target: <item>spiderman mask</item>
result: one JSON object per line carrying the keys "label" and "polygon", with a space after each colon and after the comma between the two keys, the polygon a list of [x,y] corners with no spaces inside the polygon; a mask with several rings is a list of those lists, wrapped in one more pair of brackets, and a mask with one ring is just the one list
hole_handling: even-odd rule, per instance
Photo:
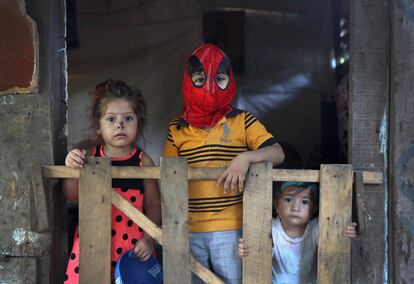
{"label": "spiderman mask", "polygon": [[222,50],[212,44],[205,44],[196,49],[187,62],[183,80],[184,109],[182,116],[191,126],[199,128],[205,127],[209,128],[213,127],[216,123],[233,109],[230,104],[236,93],[237,88],[233,72],[231,68],[230,61]]}

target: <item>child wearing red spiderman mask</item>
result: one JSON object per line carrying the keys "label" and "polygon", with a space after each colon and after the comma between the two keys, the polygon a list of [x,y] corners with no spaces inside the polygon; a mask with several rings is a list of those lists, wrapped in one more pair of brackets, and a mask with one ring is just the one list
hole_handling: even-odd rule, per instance
{"label": "child wearing red spiderman mask", "polygon": [[[241,262],[236,253],[235,244],[241,235],[242,217],[243,186],[247,172],[251,163],[266,161],[271,161],[276,166],[284,161],[284,152],[276,140],[254,116],[248,112],[234,108],[230,104],[236,93],[237,88],[233,72],[228,57],[216,46],[212,44],[204,44],[195,50],[187,62],[184,74],[182,91],[184,100],[184,109],[180,116],[170,123],[168,134],[164,149],[164,156],[179,156],[187,158],[190,167],[222,167],[226,168],[217,181],[203,180],[190,180],[189,185],[189,222],[191,251],[194,257],[211,270],[227,283],[241,283]],[[194,276],[193,283],[202,282]]]}

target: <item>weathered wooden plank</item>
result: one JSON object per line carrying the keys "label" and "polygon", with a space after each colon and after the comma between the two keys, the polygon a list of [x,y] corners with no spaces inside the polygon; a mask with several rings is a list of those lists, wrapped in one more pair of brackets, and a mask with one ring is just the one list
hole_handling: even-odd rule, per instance
{"label": "weathered wooden plank", "polygon": [[337,283],[350,283],[351,257],[350,259],[351,249],[350,241],[345,234],[345,230],[352,218],[352,165],[321,165],[319,217],[318,256],[318,283],[324,284]]}
{"label": "weathered wooden plank", "polygon": [[[110,171],[111,161],[107,158],[101,158],[89,157],[86,164],[80,171],[79,213],[80,263],[80,283],[96,283],[109,284],[111,280],[111,193],[112,189]],[[96,234],[97,230],[99,230],[100,234]]]}
{"label": "weathered wooden plank", "polygon": [[138,210],[126,200],[118,193],[115,191],[111,192],[112,197],[112,201],[113,205],[123,212],[123,213],[141,228],[147,233],[155,240],[161,245],[163,244],[162,239],[162,230],[156,225],[147,217],[143,213]]}
{"label": "weathered wooden plank", "polygon": [[14,257],[12,258],[0,258],[0,283],[38,283],[38,277],[37,266],[35,257]]}
{"label": "weathered wooden plank", "polygon": [[252,283],[271,283],[272,269],[272,250],[271,231],[272,209],[272,167],[271,163],[260,163],[251,165],[248,174],[243,199],[243,237],[249,247],[249,255],[243,259],[243,283],[247,284]]}
{"label": "weathered wooden plank", "polygon": [[[116,192],[112,190],[112,199],[113,205],[117,207],[119,210],[123,211],[125,215],[133,221],[161,245],[163,245],[162,238],[162,230],[149,219],[141,212],[134,207],[120,195]],[[223,283],[217,276],[205,267],[191,256],[191,263],[192,271],[198,275],[205,283],[210,284],[219,284]]]}
{"label": "weathered wooden plank", "polygon": [[365,229],[365,225],[366,205],[364,201],[365,195],[365,193],[363,179],[363,173],[358,171],[354,173],[354,194],[353,198],[355,201],[356,211],[355,209],[356,218],[353,219],[357,221],[357,229],[359,234],[362,234]]}
{"label": "weathered wooden plank", "polygon": [[191,284],[190,255],[188,219],[188,171],[186,159],[182,158],[170,158],[164,157],[161,163],[161,178],[160,182],[161,186],[162,215],[163,225],[163,263],[164,283],[168,284],[178,283],[187,284]]}
{"label": "weathered wooden plank", "polygon": [[[388,119],[389,86],[390,24],[390,1],[384,0],[366,0],[362,1],[352,0],[350,7],[350,62],[349,85],[349,117],[350,123],[349,136],[349,163],[353,164],[354,170],[373,171],[387,173]],[[383,186],[365,186],[365,200],[367,200],[367,220],[365,233],[353,242],[352,257],[352,280],[356,283],[388,283],[387,271],[384,266],[387,257],[386,252],[387,231],[386,224],[387,214],[386,209],[388,205],[386,181]]]}
{"label": "weathered wooden plank", "polygon": [[391,262],[389,266],[391,283],[414,283],[414,155],[414,92],[414,59],[413,55],[414,45],[414,1],[401,0],[399,1],[391,1],[391,35],[392,39],[391,52],[391,64],[390,121],[390,191],[390,225],[389,234],[390,242],[389,246],[390,250]]}
{"label": "weathered wooden plank", "polygon": [[[319,170],[298,170],[276,169],[272,169],[272,177],[273,181],[294,181],[315,182],[319,182]],[[156,167],[146,167],[142,168],[132,167],[112,167],[111,172],[113,178],[134,178],[159,179],[160,175],[160,168]],[[65,167],[66,166],[43,166],[42,169],[43,177],[50,178],[79,178],[79,170]],[[223,168],[188,168],[188,179],[194,179],[198,180],[202,179],[207,180],[217,180],[224,170]],[[380,172],[363,171],[363,179],[364,183],[373,184],[381,184],[383,181],[383,174]]]}
{"label": "weathered wooden plank", "polygon": [[201,279],[207,284],[223,284],[225,283],[212,272],[204,266],[198,261],[193,257],[191,255],[191,263],[192,271]]}
{"label": "weathered wooden plank", "polygon": [[46,194],[41,171],[40,167],[35,167],[37,168],[32,169],[32,178],[31,185],[33,202],[34,208],[34,216],[31,216],[32,220],[32,224],[35,228],[33,229],[39,232],[43,232],[49,230],[49,225],[48,210]]}

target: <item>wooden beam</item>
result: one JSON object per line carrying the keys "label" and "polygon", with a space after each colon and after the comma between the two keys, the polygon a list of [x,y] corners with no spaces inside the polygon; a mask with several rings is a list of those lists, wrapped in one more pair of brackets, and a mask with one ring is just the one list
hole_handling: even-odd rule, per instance
{"label": "wooden beam", "polygon": [[357,222],[357,226],[358,234],[362,234],[364,232],[365,228],[365,223],[366,207],[364,199],[365,199],[365,193],[363,180],[363,176],[362,172],[355,172],[354,174],[354,178],[355,180],[353,190],[354,188],[354,192],[353,200],[355,200],[354,204],[355,206],[355,211],[354,211],[356,216],[352,220]]}
{"label": "wooden beam", "polygon": [[[319,182],[319,170],[297,170],[277,169],[273,169],[271,177],[272,177],[273,181],[292,181],[315,182]],[[136,178],[159,179],[160,175],[160,168],[156,167],[145,167],[141,168],[133,167],[112,167],[111,172],[113,178]],[[79,178],[79,170],[70,168],[63,166],[43,166],[42,171],[43,177],[50,178]],[[223,168],[188,168],[188,179],[205,180],[214,180],[218,178],[224,170]],[[383,174],[378,172],[363,171],[363,179],[364,183],[375,184],[381,184],[383,181]]]}
{"label": "wooden beam", "polygon": [[40,167],[35,167],[32,171],[31,189],[33,195],[31,199],[33,202],[34,216],[31,216],[32,220],[32,225],[34,226],[33,230],[39,232],[43,232],[49,230],[49,223],[48,210],[47,199],[45,189],[43,182],[43,179]]}
{"label": "wooden beam", "polygon": [[352,201],[352,165],[321,165],[320,199],[319,210],[319,216],[318,257],[318,283],[322,284],[339,283],[343,284],[350,283],[351,269],[351,240],[345,236],[345,228],[351,223]]}
{"label": "wooden beam", "polygon": [[[390,48],[390,0],[350,0],[350,59],[349,82],[349,118],[348,147],[349,151],[348,162],[352,164],[356,171],[371,171],[388,173],[387,165],[388,141],[389,90],[390,75],[389,64]],[[352,280],[356,283],[389,283],[387,276],[386,259],[387,250],[386,246],[387,238],[386,220],[387,216],[387,188],[385,184],[377,186],[365,186],[365,198],[367,202],[367,220],[365,233],[357,238],[353,243],[352,256]]]}
{"label": "wooden beam", "polygon": [[163,232],[163,265],[164,283],[169,284],[178,283],[187,284],[191,284],[191,267],[189,238],[188,219],[188,168],[186,159],[182,158],[172,158],[164,157],[161,163],[161,191]]}
{"label": "wooden beam", "polygon": [[[114,206],[120,210],[129,218],[161,245],[163,245],[162,230],[142,213],[133,206],[121,196],[121,195],[114,191],[112,191],[112,201]],[[205,283],[210,284],[223,284],[223,282],[213,273],[196,260],[191,256],[191,263],[192,271],[200,277]]]}
{"label": "wooden beam", "polygon": [[111,191],[113,205],[123,212],[124,214],[134,222],[147,233],[156,241],[161,245],[163,244],[162,239],[162,230],[156,225],[146,216],[132,205],[119,194],[115,190]]}
{"label": "wooden beam", "polygon": [[80,278],[79,279],[81,284],[94,283],[110,284],[111,280],[111,199],[112,184],[110,172],[111,162],[108,158],[103,158],[89,157],[83,169],[80,170],[79,209],[79,218],[80,272]]}
{"label": "wooden beam", "polygon": [[414,49],[414,10],[413,1],[402,0],[400,1],[391,1],[391,53],[391,71],[390,78],[391,82],[390,103],[390,165],[389,178],[390,182],[389,197],[389,224],[388,237],[390,241],[388,246],[390,259],[389,264],[389,283],[414,283],[414,161],[414,95],[413,91],[414,69],[413,53]]}
{"label": "wooden beam", "polygon": [[271,232],[272,210],[272,166],[270,162],[266,163],[255,164],[251,165],[247,177],[243,199],[243,237],[249,248],[249,255],[243,258],[243,284],[256,283],[262,283],[264,284],[272,282],[272,247]]}

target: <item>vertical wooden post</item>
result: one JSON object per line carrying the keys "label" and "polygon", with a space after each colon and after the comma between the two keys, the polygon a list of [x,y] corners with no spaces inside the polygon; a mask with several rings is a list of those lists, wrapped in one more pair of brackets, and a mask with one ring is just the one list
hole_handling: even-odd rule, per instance
{"label": "vertical wooden post", "polygon": [[388,266],[390,276],[389,283],[414,283],[414,161],[414,95],[413,91],[414,73],[413,47],[414,39],[414,18],[413,1],[403,0],[399,1],[391,1],[391,62],[390,123],[390,160],[390,173],[389,228],[388,233],[390,262]]}
{"label": "vertical wooden post", "polygon": [[364,201],[365,195],[364,185],[363,180],[363,172],[359,171],[358,171],[354,173],[354,190],[353,194],[354,194],[353,200],[355,200],[354,205],[355,209],[353,213],[356,215],[354,219],[357,223],[357,227],[359,235],[360,234],[362,234],[365,229],[365,224],[366,206]]}
{"label": "vertical wooden post", "polygon": [[37,167],[32,170],[32,176],[31,187],[32,193],[31,200],[33,204],[31,204],[34,208],[33,213],[31,217],[32,230],[39,232],[43,232],[49,230],[49,221],[47,207],[47,199],[41,171],[40,167]]}
{"label": "vertical wooden post", "polygon": [[164,157],[161,162],[161,190],[162,212],[163,246],[163,271],[165,284],[172,284],[176,283],[191,284],[191,269],[188,222],[188,169],[186,159],[182,158],[175,158]]}
{"label": "vertical wooden post", "polygon": [[322,284],[339,283],[343,284],[350,283],[350,273],[351,263],[350,259],[351,249],[350,240],[346,237],[345,232],[347,225],[351,222],[352,212],[352,186],[353,178],[351,165],[321,165],[320,172],[320,193],[319,216],[318,256],[318,283]]}
{"label": "vertical wooden post", "polygon": [[[350,62],[349,85],[349,154],[348,163],[352,164],[355,170],[366,170],[383,172],[385,176],[387,172],[388,116],[388,104],[390,100],[389,92],[390,20],[390,0],[350,0]],[[355,241],[352,251],[352,281],[358,283],[388,283],[386,262],[387,252],[386,246],[387,238],[386,232],[387,216],[386,210],[387,206],[386,183],[382,185],[365,185],[366,210],[370,217],[367,221],[365,233]],[[409,57],[404,56],[404,61]]]}
{"label": "vertical wooden post", "polygon": [[262,284],[271,283],[272,269],[271,271],[272,259],[271,224],[272,216],[272,167],[271,163],[260,163],[251,165],[246,182],[243,200],[243,237],[248,245],[249,249],[249,256],[243,259],[243,283],[247,284],[254,283],[258,283]]}
{"label": "vertical wooden post", "polygon": [[96,283],[109,284],[111,280],[111,195],[112,188],[111,181],[111,161],[107,158],[88,158],[87,162],[80,171],[79,213],[80,263],[80,284]]}

